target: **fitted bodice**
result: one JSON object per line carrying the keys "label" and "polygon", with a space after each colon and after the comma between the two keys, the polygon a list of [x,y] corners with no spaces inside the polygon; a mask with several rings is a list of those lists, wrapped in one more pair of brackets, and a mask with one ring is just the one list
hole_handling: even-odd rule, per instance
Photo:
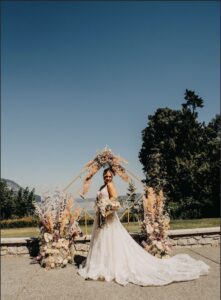
{"label": "fitted bodice", "polygon": [[97,192],[97,197],[98,199],[105,198],[109,198],[109,194],[107,189],[107,185],[105,185],[101,190]]}
{"label": "fitted bodice", "polygon": [[105,185],[102,189],[97,192],[97,195],[96,200],[94,204],[94,207],[97,211],[98,209],[99,203],[103,202],[104,201],[106,200],[104,199],[109,199],[109,194],[107,189],[107,185]]}

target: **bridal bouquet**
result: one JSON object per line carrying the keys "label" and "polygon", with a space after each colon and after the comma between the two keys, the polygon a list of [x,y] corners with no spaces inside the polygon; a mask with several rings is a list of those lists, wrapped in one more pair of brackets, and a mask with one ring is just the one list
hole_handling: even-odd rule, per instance
{"label": "bridal bouquet", "polygon": [[120,205],[121,204],[117,201],[111,201],[111,200],[107,198],[103,198],[102,200],[98,201],[98,204],[97,205],[102,215],[102,216],[106,218],[109,215],[115,211],[119,209]]}
{"label": "bridal bouquet", "polygon": [[106,223],[106,218],[110,215],[112,214],[120,208],[120,204],[119,201],[115,200],[111,200],[108,198],[101,198],[97,197],[95,207],[97,208],[98,216],[99,214],[98,223],[99,227],[100,227]]}

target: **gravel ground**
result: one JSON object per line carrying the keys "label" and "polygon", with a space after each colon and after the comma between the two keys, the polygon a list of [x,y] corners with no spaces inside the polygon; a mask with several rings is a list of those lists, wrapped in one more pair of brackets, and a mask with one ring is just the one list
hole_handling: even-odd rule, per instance
{"label": "gravel ground", "polygon": [[204,247],[189,249],[186,248],[174,249],[173,254],[180,253],[186,253],[197,259],[203,260],[212,267],[208,276],[202,276],[198,279],[186,282],[172,283],[166,286],[156,287],[142,287],[137,285],[131,284],[124,286],[119,285],[113,281],[112,282],[85,280],[77,274],[77,266],[69,264],[66,268],[48,271],[42,268],[37,264],[28,256],[1,256],[1,299],[4,300],[18,299],[22,300],[31,299],[47,300],[54,299],[64,300],[68,299],[81,300],[101,300],[127,300],[131,299],[148,300],[196,300],[216,300],[220,299],[220,247],[204,246]]}

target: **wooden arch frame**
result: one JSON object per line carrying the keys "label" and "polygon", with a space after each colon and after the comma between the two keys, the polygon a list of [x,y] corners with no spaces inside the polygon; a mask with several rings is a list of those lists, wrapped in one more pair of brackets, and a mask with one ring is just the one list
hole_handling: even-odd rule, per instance
{"label": "wooden arch frame", "polygon": [[[133,179],[134,179],[142,185],[144,190],[136,201],[136,203],[141,200],[146,193],[146,186],[139,177],[129,170],[125,166],[128,162],[124,159],[118,155],[115,155],[107,145],[103,150],[97,152],[95,157],[86,164],[84,166],[81,170],[78,175],[73,178],[65,187],[62,192],[66,192],[78,179],[81,179],[83,183],[81,188],[74,194],[74,197],[78,195],[85,200],[85,195],[88,191],[90,187],[91,181],[94,175],[103,167],[111,167],[114,172],[121,177],[124,181],[128,182]],[[131,208],[134,204],[128,208],[124,211],[120,218],[122,218],[126,210]],[[129,199],[131,195],[129,195],[125,202]]]}

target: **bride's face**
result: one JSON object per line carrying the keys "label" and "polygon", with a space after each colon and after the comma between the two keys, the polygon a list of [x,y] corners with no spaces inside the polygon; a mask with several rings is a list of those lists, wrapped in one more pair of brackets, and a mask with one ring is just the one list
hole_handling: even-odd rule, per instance
{"label": "bride's face", "polygon": [[105,185],[106,184],[112,181],[112,174],[109,170],[106,174],[104,174],[103,178],[104,180]]}

